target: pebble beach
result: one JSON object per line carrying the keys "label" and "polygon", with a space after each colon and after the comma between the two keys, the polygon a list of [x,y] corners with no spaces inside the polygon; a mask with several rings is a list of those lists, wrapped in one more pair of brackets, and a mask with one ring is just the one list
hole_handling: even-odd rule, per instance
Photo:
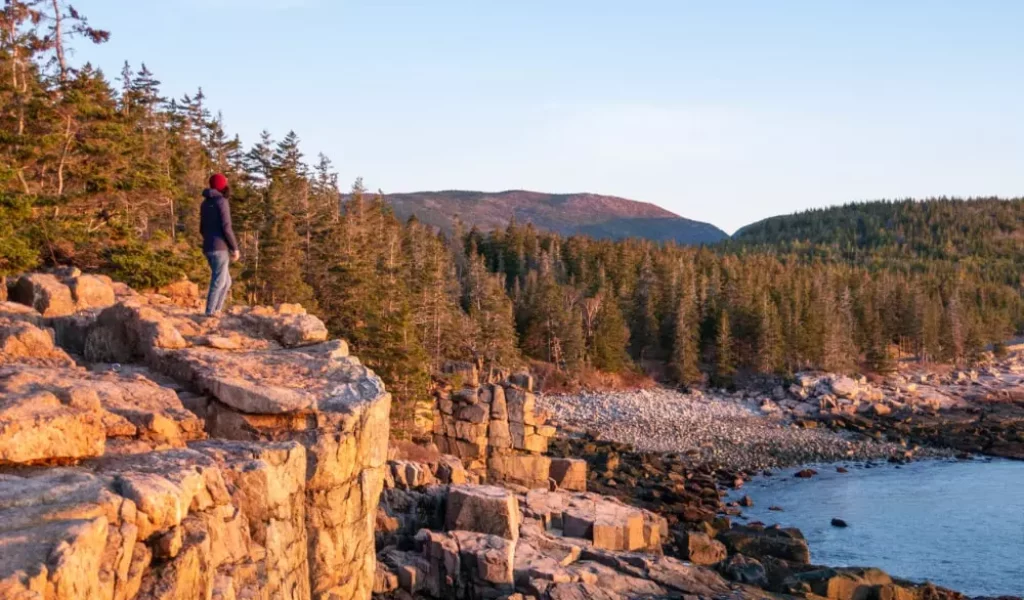
{"label": "pebble beach", "polygon": [[[786,417],[762,414],[754,405],[734,398],[682,393],[670,389],[657,388],[648,390],[588,393],[543,396],[539,401],[562,427],[590,432],[600,439],[633,445],[638,451],[682,453],[696,462],[730,469],[751,471],[826,462],[883,460],[892,457],[904,458],[908,449],[900,445],[856,438],[847,432],[834,432],[825,428],[802,428],[795,426]],[[949,456],[947,451],[919,448],[914,457]]]}

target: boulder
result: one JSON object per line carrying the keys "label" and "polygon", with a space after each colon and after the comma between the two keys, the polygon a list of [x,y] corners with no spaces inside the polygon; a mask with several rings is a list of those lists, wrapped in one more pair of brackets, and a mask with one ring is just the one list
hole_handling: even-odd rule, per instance
{"label": "boulder", "polygon": [[877,592],[881,587],[894,585],[892,578],[882,570],[871,568],[844,568],[838,569],[823,568],[795,574],[784,582],[785,589],[796,592],[808,591],[831,600],[864,600],[876,597]]}
{"label": "boulder", "polygon": [[892,408],[885,404],[880,403],[876,403],[871,405],[871,410],[874,415],[879,416],[884,416],[888,415],[892,413]]}
{"label": "boulder", "polygon": [[458,545],[461,563],[470,578],[486,583],[500,585],[505,584],[509,585],[513,583],[513,569],[515,562],[515,555],[516,543],[502,536],[466,531],[455,531],[450,533]]}
{"label": "boulder", "polygon": [[391,593],[399,588],[399,582],[398,575],[391,570],[388,566],[381,562],[377,562],[373,587],[372,592],[375,595],[382,595]]}
{"label": "boulder", "polygon": [[291,348],[323,342],[328,338],[327,328],[321,320],[306,313],[302,306],[283,304],[275,308],[265,307],[236,307],[232,309],[225,325],[229,328],[242,328],[253,332],[256,336],[271,339],[287,348]]}
{"label": "boulder", "polygon": [[838,398],[853,399],[860,393],[860,388],[857,382],[852,378],[844,376],[836,376],[831,379],[830,386],[831,390]]}
{"label": "boulder", "polygon": [[571,491],[585,492],[587,483],[587,464],[585,460],[581,459],[557,458],[551,460],[550,469],[549,474],[559,488]]}
{"label": "boulder", "polygon": [[551,459],[545,456],[533,455],[526,455],[492,454],[487,460],[487,475],[491,480],[520,485],[528,488],[547,487],[550,474]]}
{"label": "boulder", "polygon": [[34,273],[23,275],[17,279],[13,287],[9,291],[9,299],[13,301],[33,308],[45,318],[66,316],[75,313],[78,307],[72,296],[71,290],[55,276],[51,274]]}
{"label": "boulder", "polygon": [[171,303],[181,307],[192,308],[198,308],[202,305],[203,301],[200,295],[198,284],[185,279],[181,279],[156,289],[156,293],[168,299]]}
{"label": "boulder", "polygon": [[71,366],[75,363],[63,350],[55,346],[53,332],[49,329],[40,328],[28,320],[13,320],[0,315],[0,365],[8,364],[31,365],[46,367]]}
{"label": "boulder", "polygon": [[810,560],[810,553],[808,544],[799,530],[791,528],[768,528],[764,529],[735,525],[732,528],[719,534],[718,539],[723,543],[730,553],[741,553],[754,559],[761,560],[765,557],[772,557],[800,564],[808,564]]}
{"label": "boulder", "polygon": [[127,363],[136,360],[149,358],[158,350],[186,348],[188,344],[171,318],[137,298],[133,298],[118,303],[101,311],[84,344],[84,353],[86,360],[93,362]]}
{"label": "boulder", "polygon": [[707,533],[690,531],[685,533],[685,558],[691,562],[698,565],[708,566],[717,564],[725,560],[727,553],[725,546],[720,542],[711,538]]}
{"label": "boulder", "polygon": [[591,540],[595,548],[622,551],[634,551],[648,547],[648,541],[646,537],[644,513],[640,510],[596,495],[588,495],[571,499],[568,507],[562,512],[562,525],[565,536]]}
{"label": "boulder", "polygon": [[452,399],[455,404],[475,405],[480,402],[480,397],[479,390],[475,388],[464,388],[456,391],[452,394]]}
{"label": "boulder", "polygon": [[11,301],[0,301],[0,319],[8,320],[16,322],[23,321],[38,326],[43,326],[43,318],[36,310],[29,306]]}
{"label": "boulder", "polygon": [[568,507],[572,496],[566,492],[543,489],[535,489],[527,492],[522,508],[524,517],[537,520],[544,528],[551,528],[562,529],[562,514]]}
{"label": "boulder", "polygon": [[756,586],[763,588],[768,587],[769,583],[765,568],[760,562],[752,558],[747,557],[742,554],[734,554],[722,565],[721,570],[727,578],[738,583]]}
{"label": "boulder", "polygon": [[51,392],[43,390],[7,391],[4,386],[4,382],[17,375],[18,371],[0,370],[0,428],[0,464],[29,464],[46,461],[70,461],[103,455],[106,445],[106,430],[101,412],[96,404],[80,404],[69,398],[66,403]]}
{"label": "boulder", "polygon": [[[585,543],[581,540],[563,537],[548,529],[551,525],[531,519],[526,519],[520,529],[521,535],[516,547],[516,560],[517,580],[525,579],[525,575],[550,579],[563,568],[578,561]],[[547,571],[539,576],[538,571]]]}
{"label": "boulder", "polygon": [[81,275],[66,281],[77,310],[84,310],[109,307],[116,302],[114,290],[109,278],[92,275]]}
{"label": "boulder", "polygon": [[469,569],[463,565],[459,545],[452,533],[435,532],[423,529],[415,535],[415,544],[420,554],[387,551],[382,558],[388,565],[396,568],[399,576],[399,584],[402,589],[411,593],[422,590],[430,597],[439,598],[457,597],[459,590],[472,589],[477,582],[469,582],[463,574]]}
{"label": "boulder", "polygon": [[806,389],[814,388],[817,384],[820,378],[812,373],[797,373],[795,376],[796,384],[800,387]]}
{"label": "boulder", "polygon": [[653,581],[672,591],[686,595],[692,595],[709,598],[714,597],[722,597],[730,592],[730,587],[724,579],[715,572],[705,568],[688,564],[670,557],[662,556],[645,557],[644,561],[647,575]]}
{"label": "boulder", "polygon": [[449,530],[463,530],[499,536],[514,541],[519,537],[519,505],[515,497],[506,489],[494,486],[457,485],[452,487],[449,494],[444,527]]}
{"label": "boulder", "polygon": [[441,483],[457,485],[464,484],[469,481],[469,476],[461,460],[457,457],[450,455],[442,455],[439,460],[437,471],[437,477]]}
{"label": "boulder", "polygon": [[403,460],[397,460],[388,462],[390,473],[394,486],[400,489],[411,489],[436,484],[437,480],[426,464],[413,461]]}

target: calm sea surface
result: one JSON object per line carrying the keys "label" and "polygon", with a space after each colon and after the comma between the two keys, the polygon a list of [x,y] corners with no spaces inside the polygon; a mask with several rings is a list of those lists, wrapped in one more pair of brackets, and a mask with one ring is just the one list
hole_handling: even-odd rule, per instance
{"label": "calm sea surface", "polygon": [[[836,473],[835,465],[816,467],[820,474],[809,480],[793,478],[793,470],[780,471],[773,477],[759,477],[731,496],[735,499],[747,493],[756,505],[742,510],[749,519],[801,528],[810,546],[812,563],[833,566],[876,566],[896,577],[917,581],[929,581],[973,596],[1024,595],[1024,461],[924,461],[898,467],[887,465],[870,468],[848,465],[850,473]],[[841,518],[850,525],[846,528],[831,527],[832,518]],[[774,505],[784,508],[784,513],[767,510]]]}

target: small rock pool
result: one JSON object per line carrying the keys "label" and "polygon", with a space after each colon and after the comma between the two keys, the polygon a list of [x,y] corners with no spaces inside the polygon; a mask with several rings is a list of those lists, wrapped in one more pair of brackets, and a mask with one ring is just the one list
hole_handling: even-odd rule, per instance
{"label": "small rock pool", "polygon": [[[743,508],[741,523],[753,521],[801,528],[810,546],[812,563],[833,566],[875,566],[894,576],[915,581],[929,581],[973,596],[1024,595],[1024,462],[982,459],[965,461],[933,460],[901,465],[877,464],[871,468],[853,464],[817,466],[818,475],[809,479],[794,478],[795,469],[777,471],[772,477],[757,477],[729,496],[733,501],[749,494],[755,506]],[[833,518],[847,522],[847,528],[832,526]],[[839,465],[849,468],[848,474],[836,471]]]}

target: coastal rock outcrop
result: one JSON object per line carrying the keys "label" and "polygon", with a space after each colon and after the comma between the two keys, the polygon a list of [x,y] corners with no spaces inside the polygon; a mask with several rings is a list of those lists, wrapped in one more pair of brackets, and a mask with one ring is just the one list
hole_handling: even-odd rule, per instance
{"label": "coastal rock outcrop", "polygon": [[[481,384],[479,375],[474,365],[456,363],[446,368],[461,387],[452,385],[442,386],[435,392],[435,405],[433,411],[433,440],[442,451],[462,459],[468,470],[492,481],[532,487],[545,486],[552,477],[552,460],[545,455],[550,441],[557,429],[547,423],[548,415],[538,407],[531,376],[524,374],[513,375],[499,382]],[[584,490],[586,483],[584,463],[562,463],[554,469],[554,483],[575,490]]]}
{"label": "coastal rock outcrop", "polygon": [[425,520],[416,534],[380,548],[377,593],[384,595],[402,592],[419,597],[444,599],[479,598],[607,598],[611,600],[639,597],[672,597],[689,594],[711,597],[745,597],[713,571],[660,555],[665,521],[653,514],[595,494],[534,490],[518,496],[495,486],[461,485],[450,488],[428,487],[418,493],[428,496],[448,495],[442,529],[436,521]]}
{"label": "coastal rock outcrop", "polygon": [[267,598],[352,600],[370,598],[377,574],[374,531],[379,498],[386,476],[390,399],[379,378],[350,354],[344,341],[328,341],[324,324],[297,306],[237,308],[218,318],[196,313],[193,289],[163,290],[183,298],[144,293],[71,269],[13,278],[9,302],[0,304],[0,597],[49,599]]}

